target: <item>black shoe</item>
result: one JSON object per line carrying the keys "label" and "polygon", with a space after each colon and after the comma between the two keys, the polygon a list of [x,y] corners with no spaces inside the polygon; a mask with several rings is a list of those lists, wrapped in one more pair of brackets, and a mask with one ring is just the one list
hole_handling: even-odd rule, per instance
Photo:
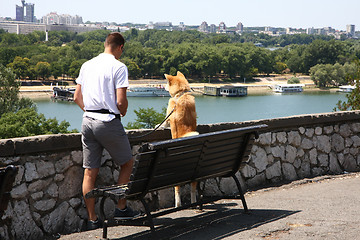
{"label": "black shoe", "polygon": [[135,218],[141,215],[140,212],[132,210],[130,207],[127,207],[123,210],[121,210],[117,208],[115,208],[114,217],[114,219],[119,220],[127,220]]}
{"label": "black shoe", "polygon": [[95,221],[88,220],[87,224],[87,228],[88,232],[90,230],[94,230],[100,228],[102,228],[102,224],[103,225],[101,220],[99,218]]}

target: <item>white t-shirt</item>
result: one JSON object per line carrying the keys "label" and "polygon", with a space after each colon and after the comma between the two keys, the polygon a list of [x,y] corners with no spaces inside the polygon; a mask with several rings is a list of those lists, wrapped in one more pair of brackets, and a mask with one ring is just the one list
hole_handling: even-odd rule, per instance
{"label": "white t-shirt", "polygon": [[[128,77],[128,70],[126,65],[117,60],[112,54],[102,53],[100,55],[84,63],[81,68],[76,83],[81,85],[84,105],[84,110],[95,110],[106,109],[113,113],[120,114],[116,102],[116,89],[127,87],[129,86]],[[85,112],[83,116],[88,116],[103,121],[111,121],[116,117],[112,114],[106,114],[91,112]]]}

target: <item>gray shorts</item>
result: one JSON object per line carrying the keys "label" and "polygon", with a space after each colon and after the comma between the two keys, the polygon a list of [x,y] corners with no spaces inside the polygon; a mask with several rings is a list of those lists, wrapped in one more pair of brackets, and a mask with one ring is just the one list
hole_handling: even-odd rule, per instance
{"label": "gray shorts", "polygon": [[120,166],[131,160],[132,156],[131,148],[129,142],[128,138],[122,124],[120,120],[116,118],[109,122],[105,122],[88,117],[84,117],[82,124],[82,134],[83,156],[83,168],[99,168],[101,165],[101,160],[104,147],[108,151],[114,162]]}

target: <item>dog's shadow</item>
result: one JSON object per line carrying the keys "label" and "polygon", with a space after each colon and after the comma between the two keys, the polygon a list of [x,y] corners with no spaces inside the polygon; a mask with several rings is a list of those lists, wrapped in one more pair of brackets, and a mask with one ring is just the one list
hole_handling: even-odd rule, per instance
{"label": "dog's shadow", "polygon": [[181,213],[182,217],[177,217],[175,212],[175,217],[167,215],[163,217],[155,218],[154,221],[156,232],[156,236],[154,237],[148,227],[144,231],[117,239],[199,239],[220,239],[231,236],[240,232],[258,227],[264,224],[278,220],[299,212],[300,211],[294,211],[270,209],[253,209],[248,212],[250,213],[244,213],[243,209],[237,209],[229,208],[229,203],[204,206],[204,212],[198,212],[195,210],[185,210],[190,211],[185,214]]}

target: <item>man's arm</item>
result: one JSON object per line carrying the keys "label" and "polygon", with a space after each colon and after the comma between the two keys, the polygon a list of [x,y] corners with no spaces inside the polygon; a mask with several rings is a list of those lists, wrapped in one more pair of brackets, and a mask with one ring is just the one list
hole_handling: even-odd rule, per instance
{"label": "man's arm", "polygon": [[83,96],[81,90],[81,85],[79,84],[77,84],[76,89],[74,95],[74,102],[84,111],[85,111],[84,109]]}
{"label": "man's arm", "polygon": [[128,106],[128,102],[126,92],[127,88],[126,87],[124,88],[118,88],[116,89],[117,99],[117,107],[119,110],[122,117],[126,115]]}

